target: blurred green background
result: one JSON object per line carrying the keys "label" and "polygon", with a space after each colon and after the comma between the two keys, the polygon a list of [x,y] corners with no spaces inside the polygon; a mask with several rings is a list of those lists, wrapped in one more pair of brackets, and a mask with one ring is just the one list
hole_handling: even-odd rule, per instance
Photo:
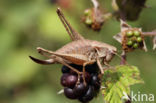
{"label": "blurred green background", "polygon": [[[101,32],[94,32],[86,27],[81,21],[80,18],[82,16],[84,9],[92,7],[92,3],[88,0],[35,0],[0,0],[0,103],[78,103],[78,101],[72,101],[67,99],[63,94],[59,95],[56,93],[63,88],[60,83],[61,71],[61,65],[56,64],[47,66],[36,64],[27,57],[30,55],[37,57],[37,58],[46,59],[38,54],[35,47],[42,47],[46,49],[52,50],[56,50],[67,43],[71,41],[59,19],[56,13],[56,10],[58,6],[62,8],[64,12],[66,17],[73,27],[82,34],[85,38],[92,39],[102,41],[118,47],[120,54],[121,52],[121,45],[111,37],[119,32],[120,32],[120,23],[114,18],[106,22],[103,26]],[[154,78],[156,77],[156,51],[152,50],[152,38],[146,38],[147,47],[150,50],[146,53],[140,50],[128,54],[128,60],[129,64],[133,65],[138,66],[141,72],[141,76],[145,82],[145,84],[139,84],[131,87],[131,91],[132,89],[135,93],[139,92],[148,94],[150,93],[156,95],[156,83]],[[147,0],[147,5],[151,7],[151,8],[144,9],[140,16],[139,20],[135,22],[128,22],[133,26],[142,27],[143,31],[150,31],[156,28],[156,0]],[[110,1],[108,0],[99,0],[102,8],[106,8],[110,11],[112,11]],[[104,103],[101,95],[100,95],[90,103]],[[115,65],[119,64],[119,58],[115,57],[111,64]]]}

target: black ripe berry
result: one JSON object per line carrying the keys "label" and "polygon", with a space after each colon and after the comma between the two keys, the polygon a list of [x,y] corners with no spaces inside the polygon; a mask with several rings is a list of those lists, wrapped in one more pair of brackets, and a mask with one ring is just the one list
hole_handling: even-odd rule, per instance
{"label": "black ripe berry", "polygon": [[99,69],[98,68],[97,64],[95,63],[96,64],[88,65],[86,67],[86,71],[91,74],[93,73],[97,73]]}
{"label": "black ripe berry", "polygon": [[64,73],[61,78],[61,82],[62,86],[66,87],[67,85],[67,83],[66,78],[70,75],[68,73]]}
{"label": "black ripe berry", "polygon": [[64,89],[64,93],[67,98],[72,99],[76,99],[77,97],[74,92],[73,89],[67,87],[65,88]]}
{"label": "black ripe berry", "polygon": [[75,68],[80,71],[82,71],[83,66],[74,64],[69,65]]}
{"label": "black ripe berry", "polygon": [[64,66],[63,66],[61,70],[62,70],[62,73],[69,73],[70,71],[70,69],[68,67]]}
{"label": "black ripe berry", "polygon": [[67,87],[73,88],[74,87],[76,83],[78,78],[77,77],[77,76],[72,74],[66,73],[64,73],[61,78],[61,82],[62,86]]}
{"label": "black ripe berry", "polygon": [[66,79],[67,87],[71,87],[72,89],[74,87],[78,79],[76,75],[71,74],[67,76]]}
{"label": "black ripe berry", "polygon": [[91,83],[97,91],[97,89],[100,89],[101,83],[100,82],[100,78],[99,80],[98,75],[92,75]]}
{"label": "black ripe berry", "polygon": [[76,96],[80,97],[81,96],[85,93],[86,93],[87,89],[88,91],[88,86],[86,86],[82,83],[81,83],[77,85],[76,85],[73,90]]}
{"label": "black ripe berry", "polygon": [[[86,71],[84,75],[83,73],[80,75],[80,77],[76,74],[77,73],[73,71],[68,68],[69,67],[63,66],[62,68],[62,72],[63,74],[61,78],[61,82],[62,86],[66,87],[64,89],[64,94],[67,98],[72,99],[78,99],[80,102],[85,103],[86,103],[93,99],[97,94],[99,92],[101,83],[100,82],[100,78],[98,78],[99,68],[98,70],[97,64],[92,64],[94,65],[88,65],[85,67]],[[72,64],[69,65],[72,66],[72,67],[77,69],[78,71],[83,72],[82,68],[83,68],[83,66]],[[83,75],[85,78],[85,80],[87,85],[84,84]],[[80,81],[77,80],[79,79]]]}
{"label": "black ripe berry", "polygon": [[[89,83],[91,78],[91,75],[87,72],[85,72],[85,79],[87,83]],[[83,83],[83,76],[82,74],[80,79]]]}
{"label": "black ripe berry", "polygon": [[83,103],[85,103],[93,99],[94,95],[94,88],[91,86],[90,85],[87,91],[84,95],[79,98],[79,102],[80,101]]}

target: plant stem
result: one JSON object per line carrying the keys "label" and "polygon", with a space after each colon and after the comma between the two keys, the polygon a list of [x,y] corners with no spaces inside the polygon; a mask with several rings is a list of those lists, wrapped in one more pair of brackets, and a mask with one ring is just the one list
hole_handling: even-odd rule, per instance
{"label": "plant stem", "polygon": [[125,65],[126,64],[126,60],[127,56],[126,55],[126,51],[125,53],[124,49],[121,55],[121,59],[120,63],[121,65]]}
{"label": "plant stem", "polygon": [[142,32],[142,35],[145,36],[156,36],[156,31],[151,31],[153,32]]}
{"label": "plant stem", "polygon": [[95,9],[99,8],[99,2],[96,0],[91,0]]}

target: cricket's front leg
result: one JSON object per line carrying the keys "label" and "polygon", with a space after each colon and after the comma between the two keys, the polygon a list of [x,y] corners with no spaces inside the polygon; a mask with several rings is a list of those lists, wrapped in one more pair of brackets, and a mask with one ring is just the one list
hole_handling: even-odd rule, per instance
{"label": "cricket's front leg", "polygon": [[104,62],[105,67],[102,67],[102,66],[99,59],[97,59],[97,64],[100,70],[102,75],[104,74],[104,70],[110,69],[111,68],[115,68],[111,66],[106,62]]}
{"label": "cricket's front leg", "polygon": [[104,74],[104,71],[99,59],[97,59],[97,64],[100,70],[102,75]]}

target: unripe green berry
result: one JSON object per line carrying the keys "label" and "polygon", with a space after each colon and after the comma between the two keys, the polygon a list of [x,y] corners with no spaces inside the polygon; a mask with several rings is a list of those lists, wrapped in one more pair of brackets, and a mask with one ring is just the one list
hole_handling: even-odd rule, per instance
{"label": "unripe green berry", "polygon": [[136,30],[134,32],[135,37],[136,36],[140,36],[140,32]]}
{"label": "unripe green berry", "polygon": [[139,43],[134,43],[133,46],[133,48],[137,49],[139,45],[137,44]]}
{"label": "unripe green berry", "polygon": [[86,18],[85,22],[87,25],[91,25],[92,24],[92,20],[90,18]]}
{"label": "unripe green berry", "polygon": [[127,37],[131,37],[133,34],[133,32],[132,31],[128,31],[126,34]]}
{"label": "unripe green berry", "polygon": [[137,37],[137,42],[142,42],[142,38],[141,37]]}
{"label": "unripe green berry", "polygon": [[130,39],[127,43],[128,46],[132,46],[133,43]]}
{"label": "unripe green berry", "polygon": [[84,11],[84,15],[86,16],[89,16],[91,14],[91,10],[89,9],[88,9]]}

